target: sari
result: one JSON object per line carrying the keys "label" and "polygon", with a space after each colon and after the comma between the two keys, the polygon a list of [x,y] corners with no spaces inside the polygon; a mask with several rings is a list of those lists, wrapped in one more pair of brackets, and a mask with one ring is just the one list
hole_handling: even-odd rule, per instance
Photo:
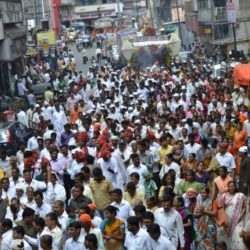
{"label": "sari", "polygon": [[227,225],[228,223],[228,236],[225,240],[228,246],[231,246],[228,248],[232,250],[239,249],[244,249],[244,244],[242,240],[239,235],[243,228],[245,224],[246,218],[246,211],[242,216],[243,209],[247,207],[246,204],[246,198],[244,194],[238,192],[233,195],[231,195],[228,193],[224,193],[222,196],[225,206],[225,210],[228,220]]}
{"label": "sari", "polygon": [[207,209],[211,210],[212,208],[216,207],[216,203],[214,202],[208,196],[208,198],[197,203],[195,208],[194,213],[195,214],[199,215],[197,219],[196,217],[194,223],[194,227],[196,234],[196,250],[214,250],[216,246],[217,234],[216,229],[216,225],[214,220],[213,217],[206,214],[200,214],[201,209]]}
{"label": "sari", "polygon": [[191,244],[195,238],[195,232],[193,226],[193,218],[192,214],[188,209],[184,208],[181,208],[176,211],[178,211],[182,218],[183,224],[185,224],[189,221],[187,220],[191,220],[192,224],[191,229],[190,227],[186,228],[184,228],[184,234],[185,244],[184,249],[186,250],[190,250]]}
{"label": "sari", "polygon": [[191,182],[189,182],[185,181],[182,185],[181,187],[181,191],[182,195],[184,192],[185,194],[188,189],[193,188],[199,193],[201,193],[201,192],[205,187],[205,185],[201,183],[195,181]]}
{"label": "sari", "polygon": [[[111,223],[109,220],[105,219],[102,224],[101,227],[101,229],[104,235],[107,235],[112,234],[115,236],[119,236],[120,234],[120,229],[125,230],[125,226],[123,222],[120,220],[116,218]],[[112,238],[111,238],[107,240],[106,241],[105,246],[105,250],[122,250],[124,249],[123,245],[123,241],[120,241],[116,239]]]}
{"label": "sari", "polygon": [[225,212],[225,210],[223,206],[222,195],[228,191],[228,183],[233,180],[232,177],[228,176],[223,180],[219,175],[214,181],[215,185],[217,186],[218,192],[216,199],[217,209],[218,207],[218,212],[216,217],[215,220],[218,226],[223,226],[227,221],[227,216]]}

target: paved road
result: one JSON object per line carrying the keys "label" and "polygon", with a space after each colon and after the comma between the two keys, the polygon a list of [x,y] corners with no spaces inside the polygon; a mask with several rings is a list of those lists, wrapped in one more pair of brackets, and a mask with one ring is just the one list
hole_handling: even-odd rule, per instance
{"label": "paved road", "polygon": [[[77,72],[81,71],[85,74],[87,73],[89,68],[91,65],[91,60],[90,60],[92,56],[95,56],[96,46],[96,44],[94,44],[92,48],[90,48],[86,49],[89,60],[88,60],[87,64],[84,65],[83,62],[83,54],[77,50],[76,45],[75,43],[68,46],[72,51],[75,57],[76,63],[76,70]],[[38,97],[40,98],[41,94],[43,97],[43,94],[49,84],[43,83],[41,84],[35,85],[33,88],[36,95],[40,96]],[[102,64],[105,62],[103,59]]]}
{"label": "paved road", "polygon": [[[92,48],[90,48],[86,49],[88,57],[89,60],[88,60],[87,64],[84,65],[83,62],[83,54],[77,50],[76,46],[75,44],[69,45],[69,47],[72,51],[75,57],[76,61],[76,70],[77,72],[81,71],[85,74],[87,73],[89,68],[91,65],[91,60],[92,56],[95,56],[96,46],[95,42]],[[105,62],[105,60],[102,60],[102,66]]]}
{"label": "paved road", "polygon": [[69,45],[69,47],[72,51],[75,57],[76,63],[76,70],[77,72],[82,71],[85,75],[88,71],[90,65],[91,67],[90,58],[93,56],[95,56],[95,52],[96,48],[95,45],[91,48],[86,49],[89,60],[88,60],[87,64],[84,65],[83,62],[83,55],[81,51],[80,53],[77,49],[75,44],[71,44],[73,45]]}

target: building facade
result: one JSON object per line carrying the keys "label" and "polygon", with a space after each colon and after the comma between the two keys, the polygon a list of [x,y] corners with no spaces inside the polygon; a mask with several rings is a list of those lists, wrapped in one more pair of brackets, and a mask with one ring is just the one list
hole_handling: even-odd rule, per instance
{"label": "building facade", "polygon": [[219,49],[224,54],[223,57],[227,57],[229,52],[233,50],[234,46],[233,25],[228,22],[227,13],[227,4],[231,2],[235,3],[236,11],[236,22],[235,26],[237,42],[237,51],[243,51],[246,55],[249,51],[250,27],[250,0],[189,0],[185,2],[185,15],[186,23],[188,30],[192,31],[196,36],[198,41],[205,44],[212,51],[215,47]]}
{"label": "building facade", "polygon": [[9,0],[7,1],[0,1],[0,15],[2,18],[0,21],[0,77],[0,91],[5,92],[9,92],[13,87],[11,84],[14,75],[22,75],[24,71],[24,58],[26,47],[26,34],[25,29],[23,25],[23,21],[22,0]]}

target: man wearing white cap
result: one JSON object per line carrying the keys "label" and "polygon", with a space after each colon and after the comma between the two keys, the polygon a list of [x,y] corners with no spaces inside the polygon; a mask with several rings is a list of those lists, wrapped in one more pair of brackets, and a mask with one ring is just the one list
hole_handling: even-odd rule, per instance
{"label": "man wearing white cap", "polygon": [[239,176],[239,192],[245,193],[246,197],[249,193],[250,189],[249,183],[250,185],[250,159],[248,156],[248,148],[247,146],[243,146],[239,148],[239,154],[241,157],[240,169]]}
{"label": "man wearing white cap", "polygon": [[172,112],[175,112],[179,105],[179,101],[180,95],[177,93],[176,92],[173,96],[173,99],[170,105],[170,108]]}

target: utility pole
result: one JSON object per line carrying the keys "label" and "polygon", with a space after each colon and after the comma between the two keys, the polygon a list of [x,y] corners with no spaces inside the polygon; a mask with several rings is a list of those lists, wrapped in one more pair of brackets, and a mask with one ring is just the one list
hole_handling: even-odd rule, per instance
{"label": "utility pole", "polygon": [[118,20],[117,18],[118,23],[117,21],[118,31],[120,28],[121,15],[121,11],[120,6],[121,8],[120,4],[120,0],[116,0],[117,8],[117,16]]}
{"label": "utility pole", "polygon": [[39,26],[38,25],[37,11],[37,9],[36,0],[34,0],[34,15],[35,23],[35,27]]}
{"label": "utility pole", "polygon": [[177,17],[178,19],[179,33],[181,42],[181,46],[183,46],[183,42],[182,33],[181,24],[179,11],[179,7],[178,0],[176,0]]}
{"label": "utility pole", "polygon": [[[234,58],[237,59],[237,41],[236,28],[236,24],[235,22],[233,23],[232,24],[233,37],[234,43]],[[234,3],[232,2],[234,1],[230,0],[230,3]],[[236,16],[236,20],[237,22],[237,18]],[[236,13],[236,8],[235,11]]]}

